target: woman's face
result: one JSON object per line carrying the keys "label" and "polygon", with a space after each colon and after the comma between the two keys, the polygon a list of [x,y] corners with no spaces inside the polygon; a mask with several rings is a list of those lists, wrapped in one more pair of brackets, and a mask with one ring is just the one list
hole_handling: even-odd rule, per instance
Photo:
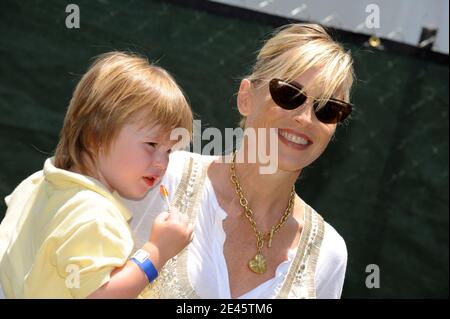
{"label": "woman's face", "polygon": [[[321,95],[321,88],[313,85],[314,80],[320,69],[314,68],[305,72],[294,81],[301,85],[308,97],[307,101],[299,107],[293,110],[286,110],[278,106],[272,99],[267,85],[259,89],[251,88],[248,93],[247,98],[249,114],[242,114],[247,116],[247,127],[260,128],[277,128],[278,154],[278,169],[286,171],[298,171],[314,162],[324,151],[334,133],[336,128],[336,124],[327,124],[323,123],[316,118],[313,107],[313,100]],[[273,149],[268,142],[265,149]],[[268,136],[266,132],[266,141],[269,141]]]}

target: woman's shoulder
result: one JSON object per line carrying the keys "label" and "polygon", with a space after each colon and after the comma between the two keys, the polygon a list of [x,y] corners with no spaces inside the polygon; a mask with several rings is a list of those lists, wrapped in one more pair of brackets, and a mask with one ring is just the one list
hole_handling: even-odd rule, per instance
{"label": "woman's shoulder", "polygon": [[331,224],[324,220],[322,216],[310,206],[306,203],[303,204],[310,208],[313,213],[320,217],[323,222],[323,229],[322,242],[320,246],[319,265],[321,261],[326,261],[326,263],[339,264],[346,263],[347,259],[347,247],[344,239],[339,233]]}
{"label": "woman's shoulder", "polygon": [[329,222],[324,221],[324,233],[322,245],[321,249],[330,261],[334,263],[346,263],[347,257],[347,247],[344,239],[333,226],[328,223]]}
{"label": "woman's shoulder", "polygon": [[309,208],[313,215],[316,215],[321,222],[323,222],[323,232],[321,237],[322,241],[320,245],[319,256],[317,267],[321,268],[320,267],[324,265],[337,264],[346,264],[347,260],[347,246],[344,239],[334,227],[324,219],[322,215],[320,214],[313,208],[301,199],[307,210]]}
{"label": "woman's shoulder", "polygon": [[324,221],[324,235],[318,258],[315,275],[316,289],[316,297],[320,299],[335,299],[341,297],[343,287],[346,273],[347,263],[347,248],[343,237],[337,232],[335,228],[328,223]]}
{"label": "woman's shoulder", "polygon": [[329,299],[340,298],[342,291],[347,265],[347,247],[344,239],[332,225],[326,221],[313,209],[313,214],[315,214],[321,218],[318,218],[323,225],[322,239],[318,253],[315,272],[316,292],[316,296],[321,299],[324,298]]}

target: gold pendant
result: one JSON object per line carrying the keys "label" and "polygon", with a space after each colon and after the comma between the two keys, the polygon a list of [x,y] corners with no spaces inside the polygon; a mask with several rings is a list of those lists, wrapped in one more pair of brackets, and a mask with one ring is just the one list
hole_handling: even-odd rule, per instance
{"label": "gold pendant", "polygon": [[262,254],[258,253],[254,258],[249,261],[248,265],[250,269],[254,272],[258,274],[263,274],[266,270],[266,262],[265,258]]}

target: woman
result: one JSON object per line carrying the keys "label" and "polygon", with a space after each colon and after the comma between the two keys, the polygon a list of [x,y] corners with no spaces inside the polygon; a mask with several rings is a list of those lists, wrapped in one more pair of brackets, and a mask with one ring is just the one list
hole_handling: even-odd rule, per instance
{"label": "woman", "polygon": [[[240,125],[248,131],[256,130],[257,140],[245,135],[241,146],[225,160],[220,157],[203,156],[186,152],[173,152],[163,183],[169,189],[171,204],[187,214],[195,226],[193,242],[179,255],[166,264],[158,279],[143,293],[143,297],[183,298],[340,298],[346,269],[347,253],[345,243],[341,236],[295,193],[294,185],[303,168],[311,164],[322,154],[333,135],[337,125],[350,114],[349,94],[353,79],[352,59],[338,43],[334,42],[322,27],[312,24],[293,24],[280,29],[261,49],[252,73],[241,82],[237,99],[238,109],[243,118]],[[150,213],[165,209],[163,200],[157,191],[152,191],[141,202],[127,202],[134,213],[132,224],[138,246],[141,238],[148,238],[147,229],[154,216]],[[261,174],[262,163],[258,158],[255,162],[249,161],[251,154],[260,151],[258,142],[264,134],[269,137],[270,128],[277,128],[277,148],[270,144],[270,151],[276,151],[277,167],[273,174]]]}

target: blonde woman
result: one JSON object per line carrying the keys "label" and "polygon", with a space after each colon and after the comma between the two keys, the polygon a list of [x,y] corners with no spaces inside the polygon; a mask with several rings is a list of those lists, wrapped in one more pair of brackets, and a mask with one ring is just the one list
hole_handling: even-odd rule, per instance
{"label": "blonde woman", "polygon": [[[245,135],[241,146],[225,159],[219,156],[204,156],[187,152],[176,152],[171,155],[171,161],[163,181],[169,188],[172,206],[177,207],[194,222],[194,240],[181,253],[166,264],[159,277],[143,295],[148,297],[169,298],[340,298],[346,271],[347,253],[345,242],[332,226],[325,222],[319,214],[296,194],[294,186],[303,168],[311,164],[324,152],[338,125],[350,114],[352,109],[349,98],[353,78],[352,57],[319,26],[312,24],[293,24],[281,28],[263,45],[251,74],[241,81],[236,105],[242,117],[241,125],[247,130],[266,129],[267,138],[272,127],[277,129],[276,142],[277,168],[272,174],[261,174],[262,163],[249,161],[250,153],[258,150],[258,142]],[[160,211],[165,208],[156,191],[150,191],[144,200],[126,202],[136,214],[132,226],[138,242],[148,237],[148,226],[152,221],[152,209],[159,205]],[[261,131],[257,131],[257,140],[261,138]]]}

